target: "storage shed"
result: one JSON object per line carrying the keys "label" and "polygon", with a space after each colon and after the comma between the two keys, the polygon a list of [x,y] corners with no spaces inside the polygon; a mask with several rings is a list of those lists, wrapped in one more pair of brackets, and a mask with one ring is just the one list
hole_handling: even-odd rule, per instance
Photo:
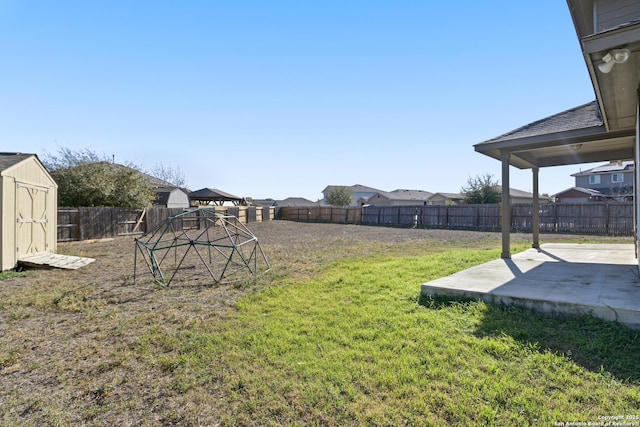
{"label": "storage shed", "polygon": [[0,153],[0,270],[3,271],[15,268],[21,258],[41,253],[55,252],[57,248],[57,185],[35,154],[13,153]]}

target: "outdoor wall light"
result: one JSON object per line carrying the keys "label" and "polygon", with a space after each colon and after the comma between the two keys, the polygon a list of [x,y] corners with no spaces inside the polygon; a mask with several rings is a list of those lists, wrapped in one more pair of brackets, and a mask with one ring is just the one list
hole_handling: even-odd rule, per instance
{"label": "outdoor wall light", "polygon": [[571,143],[570,148],[574,150],[580,150],[578,149],[582,148],[582,144],[572,144]]}
{"label": "outdoor wall light", "polygon": [[610,72],[613,68],[615,64],[619,64],[623,63],[627,61],[630,55],[630,49],[615,49],[608,52],[602,59],[603,62],[598,65],[598,69],[605,74]]}

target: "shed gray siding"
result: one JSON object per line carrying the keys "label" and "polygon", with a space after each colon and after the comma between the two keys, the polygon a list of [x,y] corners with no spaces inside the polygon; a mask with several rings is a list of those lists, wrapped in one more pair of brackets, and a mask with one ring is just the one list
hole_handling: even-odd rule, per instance
{"label": "shed gray siding", "polygon": [[615,28],[621,25],[627,24],[635,20],[640,19],[640,3],[636,0],[599,0],[594,3],[594,13],[597,32],[601,32]]}

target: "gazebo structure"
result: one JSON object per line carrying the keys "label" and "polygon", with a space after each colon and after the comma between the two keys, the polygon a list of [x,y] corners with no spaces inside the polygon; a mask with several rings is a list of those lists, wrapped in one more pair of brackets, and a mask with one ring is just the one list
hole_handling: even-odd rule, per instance
{"label": "gazebo structure", "polygon": [[189,193],[189,198],[191,206],[200,206],[204,205],[215,206],[222,206],[225,202],[229,202],[236,206],[246,204],[245,199],[217,189],[208,188],[204,188],[199,190]]}
{"label": "gazebo structure", "polygon": [[[509,188],[509,166],[532,170],[534,200],[533,213],[533,247],[539,247],[538,173],[540,168],[602,161],[625,160],[633,159],[639,165],[638,134],[640,130],[639,101],[638,92],[640,80],[640,3],[635,0],[567,0],[568,5],[580,43],[582,52],[596,96],[595,101],[560,113],[475,145],[476,151],[502,161],[502,189]],[[510,258],[510,213],[508,191],[502,191],[502,258]],[[636,167],[635,184],[636,193],[639,181]],[[639,198],[635,196],[636,213],[638,209]]]}

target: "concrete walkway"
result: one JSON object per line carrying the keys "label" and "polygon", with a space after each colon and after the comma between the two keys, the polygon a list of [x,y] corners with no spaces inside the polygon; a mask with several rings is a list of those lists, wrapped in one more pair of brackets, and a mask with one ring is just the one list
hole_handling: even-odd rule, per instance
{"label": "concrete walkway", "polygon": [[541,249],[532,249],[513,255],[511,260],[498,259],[422,285],[421,292],[423,296],[443,295],[448,296],[478,298],[490,303],[518,305],[546,313],[589,314],[610,321],[617,321],[635,329],[640,329],[640,281],[633,244],[555,244],[542,244]]}

